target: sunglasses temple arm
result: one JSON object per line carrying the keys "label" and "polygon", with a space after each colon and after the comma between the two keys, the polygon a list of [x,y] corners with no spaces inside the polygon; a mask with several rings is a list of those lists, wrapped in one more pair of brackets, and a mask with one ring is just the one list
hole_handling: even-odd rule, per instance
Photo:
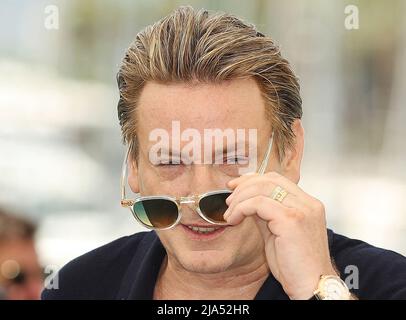
{"label": "sunglasses temple arm", "polygon": [[124,206],[128,206],[126,196],[125,186],[126,182],[127,168],[129,153],[131,149],[131,143],[130,143],[126,152],[126,155],[125,155],[122,167],[121,180],[120,182],[121,186],[121,205]]}
{"label": "sunglasses temple arm", "polygon": [[274,133],[272,130],[271,136],[267,150],[264,158],[261,164],[259,170],[258,168],[258,173],[262,175],[263,174],[264,174],[269,161],[270,156],[272,149]]}

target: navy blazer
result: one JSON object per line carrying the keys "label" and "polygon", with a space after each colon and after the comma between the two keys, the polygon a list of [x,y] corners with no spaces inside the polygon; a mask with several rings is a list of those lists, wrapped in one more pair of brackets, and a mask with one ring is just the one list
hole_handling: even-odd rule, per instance
{"label": "navy blazer", "polygon": [[[123,237],[83,255],[70,262],[59,271],[58,276],[59,289],[45,289],[42,294],[42,299],[152,299],[155,285],[161,265],[166,253],[155,231],[137,233],[130,236]],[[359,271],[359,286],[350,290],[360,299],[406,299],[406,257],[391,251],[378,248],[359,240],[350,239],[328,230],[330,253],[344,281],[347,276],[345,268],[350,265],[356,266]],[[276,279],[270,273],[267,279],[257,293],[255,299],[276,300],[284,300],[289,299]]]}

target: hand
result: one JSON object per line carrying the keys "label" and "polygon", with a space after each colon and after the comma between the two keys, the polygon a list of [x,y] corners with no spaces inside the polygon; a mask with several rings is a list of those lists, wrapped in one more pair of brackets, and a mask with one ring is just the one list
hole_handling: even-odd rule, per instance
{"label": "hand", "polygon": [[[245,217],[254,215],[264,240],[267,262],[274,277],[279,281],[287,295],[292,299],[310,299],[316,289],[321,275],[337,275],[332,264],[329,251],[324,206],[320,201],[307,194],[291,181],[277,173],[271,172],[263,175],[255,174],[244,175],[229,182],[228,187],[234,191],[226,200],[229,207],[224,216],[230,225],[236,225],[242,222]],[[278,185],[287,191],[288,195],[283,199],[282,203],[271,198],[271,193]]]}

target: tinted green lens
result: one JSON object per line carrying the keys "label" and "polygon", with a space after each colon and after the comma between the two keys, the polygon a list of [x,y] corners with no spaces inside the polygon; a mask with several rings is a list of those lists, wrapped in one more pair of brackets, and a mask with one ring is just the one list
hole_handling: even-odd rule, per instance
{"label": "tinted green lens", "polygon": [[210,220],[217,223],[225,223],[223,216],[228,207],[225,200],[231,194],[231,190],[230,192],[224,192],[216,194],[208,195],[202,198],[199,202],[200,211]]}
{"label": "tinted green lens", "polygon": [[134,214],[138,217],[138,219],[146,225],[150,227],[159,228],[166,228],[174,224],[178,217],[178,209],[177,205],[173,202],[169,200],[165,199],[149,199],[136,202],[133,207]]}

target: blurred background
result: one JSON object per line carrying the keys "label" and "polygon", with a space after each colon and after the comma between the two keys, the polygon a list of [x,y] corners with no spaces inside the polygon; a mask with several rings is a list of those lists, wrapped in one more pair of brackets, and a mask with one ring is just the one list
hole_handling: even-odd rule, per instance
{"label": "blurred background", "polygon": [[[252,1],[216,0],[189,1],[129,0],[56,0],[50,1],[2,0],[0,6],[0,207],[11,209],[37,223],[36,245],[41,264],[62,266],[73,258],[119,237],[142,230],[127,210],[119,206],[119,183],[121,163],[124,153],[116,111],[117,95],[115,76],[124,52],[139,30],[167,14],[179,5],[189,4],[196,8],[226,11],[253,23],[263,32],[275,39],[301,79],[306,145],[300,186],[326,204],[329,227],[339,233],[406,254],[406,107],[406,78],[406,1],[396,0],[331,1],[261,0]],[[359,27],[352,29],[345,25],[347,5],[354,5],[359,12]]]}

